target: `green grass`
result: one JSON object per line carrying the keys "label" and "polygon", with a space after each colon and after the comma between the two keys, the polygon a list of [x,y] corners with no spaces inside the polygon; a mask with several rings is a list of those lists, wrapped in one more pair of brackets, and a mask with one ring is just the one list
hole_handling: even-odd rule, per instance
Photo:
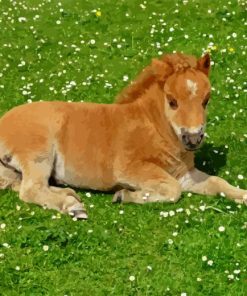
{"label": "green grass", "polygon": [[[7,1],[1,0],[0,5],[1,44],[0,49],[0,113],[2,114],[12,107],[29,101],[48,100],[94,101],[111,103],[116,95],[151,59],[163,52],[181,51],[200,56],[205,49],[210,48],[213,62],[211,80],[213,88],[208,120],[208,137],[204,146],[197,155],[197,165],[206,171],[223,177],[233,184],[247,189],[247,142],[246,51],[246,7],[239,5],[237,1],[210,0],[192,1],[152,0],[145,2],[130,0],[115,1],[111,0],[79,1],[66,0],[58,2],[45,0]],[[207,295],[241,296],[247,295],[247,207],[239,206],[223,198],[184,194],[182,199],[175,205],[160,204],[134,205],[111,205],[111,194],[91,193],[92,197],[86,197],[84,190],[78,191],[88,208],[89,221],[74,221],[67,216],[56,216],[56,212],[41,209],[37,206],[25,204],[19,200],[16,193],[1,190],[0,207],[0,295],[80,295],[84,296],[119,295],[172,295],[203,296]],[[160,212],[176,211],[175,216],[161,217]],[[208,260],[213,260],[212,266],[201,259],[206,255]],[[224,233],[217,230],[221,226],[225,227]],[[96,16],[96,10],[101,10],[101,16]],[[43,246],[49,246],[48,251],[44,251]],[[133,282],[128,278],[135,276]],[[229,280],[228,275],[235,275]],[[122,79],[127,75],[129,80]]]}

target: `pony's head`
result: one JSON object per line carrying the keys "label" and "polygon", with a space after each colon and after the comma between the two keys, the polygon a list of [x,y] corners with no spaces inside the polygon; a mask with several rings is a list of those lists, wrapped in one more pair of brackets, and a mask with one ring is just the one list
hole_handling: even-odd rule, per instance
{"label": "pony's head", "polygon": [[206,121],[206,107],[210,97],[210,83],[208,77],[210,66],[210,58],[208,54],[197,60],[194,58],[179,54],[176,55],[164,56],[163,60],[158,60],[154,59],[151,66],[164,92],[164,110],[166,118],[174,130],[175,133],[187,151],[188,150],[194,150],[199,147],[203,140]]}

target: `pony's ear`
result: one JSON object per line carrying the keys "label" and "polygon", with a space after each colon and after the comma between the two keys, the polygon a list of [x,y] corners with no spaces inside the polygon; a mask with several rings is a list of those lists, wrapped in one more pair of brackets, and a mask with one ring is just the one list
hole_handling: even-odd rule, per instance
{"label": "pony's ear", "polygon": [[173,72],[173,70],[171,66],[165,62],[162,61],[157,59],[153,59],[151,64],[152,70],[155,76],[159,82],[165,82],[168,76],[172,74]]}
{"label": "pony's ear", "polygon": [[208,76],[209,75],[210,67],[210,56],[208,53],[206,54],[202,57],[198,59],[197,64],[197,69],[201,71]]}

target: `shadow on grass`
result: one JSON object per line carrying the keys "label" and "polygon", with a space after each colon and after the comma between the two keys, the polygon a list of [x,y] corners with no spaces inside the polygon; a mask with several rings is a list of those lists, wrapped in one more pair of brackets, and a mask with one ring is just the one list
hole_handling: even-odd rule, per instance
{"label": "shadow on grass", "polygon": [[205,143],[197,153],[196,151],[195,158],[195,164],[196,168],[197,168],[208,174],[213,175],[218,175],[220,169],[226,165],[227,156],[227,152],[226,148],[222,145],[220,146],[216,146],[216,147],[211,144],[207,143]]}

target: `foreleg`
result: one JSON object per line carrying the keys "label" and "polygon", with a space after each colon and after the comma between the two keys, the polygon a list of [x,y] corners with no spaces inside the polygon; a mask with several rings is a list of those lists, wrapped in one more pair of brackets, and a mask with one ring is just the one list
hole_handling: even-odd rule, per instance
{"label": "foreleg", "polygon": [[178,201],[181,196],[181,187],[177,180],[170,175],[159,167],[149,163],[139,166],[134,166],[133,170],[129,169],[126,173],[124,178],[121,178],[120,183],[127,185],[135,189],[132,191],[123,189],[115,193],[113,200],[113,202],[134,203],[142,204],[146,203],[155,202],[174,202]]}
{"label": "foreleg", "polygon": [[235,201],[238,203],[243,203],[247,204],[247,190],[240,189],[231,185],[223,179],[217,176],[211,176],[207,174],[196,169],[193,169],[181,178],[179,180],[179,184],[180,182],[183,191],[188,191],[200,194],[209,195],[215,195],[220,194],[226,196],[226,197]]}

